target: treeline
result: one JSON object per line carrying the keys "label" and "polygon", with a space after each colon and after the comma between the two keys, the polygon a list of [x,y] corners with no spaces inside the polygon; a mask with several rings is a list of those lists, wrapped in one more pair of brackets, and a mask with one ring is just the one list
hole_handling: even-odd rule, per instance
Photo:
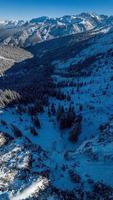
{"label": "treeline", "polygon": [[7,105],[12,105],[16,103],[19,103],[20,99],[21,101],[21,96],[16,92],[12,90],[8,89],[10,90],[7,89],[6,90],[2,91],[4,90],[0,90],[0,108],[3,107],[5,107]]}

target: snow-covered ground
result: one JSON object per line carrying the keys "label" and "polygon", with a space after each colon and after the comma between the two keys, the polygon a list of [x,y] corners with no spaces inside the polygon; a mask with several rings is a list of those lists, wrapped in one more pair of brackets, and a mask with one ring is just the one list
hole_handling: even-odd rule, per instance
{"label": "snow-covered ground", "polygon": [[[78,198],[85,199],[80,196],[83,191],[88,196],[87,192],[92,192],[97,183],[103,184],[107,187],[113,188],[113,174],[112,170],[113,160],[113,123],[112,119],[113,115],[113,57],[112,59],[113,51],[113,35],[111,31],[102,36],[89,40],[89,45],[78,54],[68,60],[60,61],[60,60],[52,62],[53,67],[55,67],[54,73],[52,76],[54,83],[59,84],[58,89],[65,94],[70,96],[70,100],[60,100],[54,97],[50,97],[49,100],[50,106],[53,102],[58,109],[59,102],[66,109],[70,104],[74,105],[76,114],[82,114],[82,126],[78,141],[72,143],[69,139],[70,129],[60,130],[55,116],[48,116],[48,108],[44,106],[44,112],[34,116],[39,119],[41,127],[36,129],[36,135],[33,135],[31,131],[33,124],[32,118],[28,111],[28,107],[32,105],[23,106],[24,110],[20,115],[17,106],[4,108],[0,110],[0,165],[0,187],[1,193],[7,192],[11,200],[20,200],[40,196],[38,200],[44,200],[42,193],[49,191],[48,195],[45,199],[51,200],[52,199],[67,199],[58,196],[58,191],[67,192],[73,193],[77,194],[77,188],[81,191]],[[88,58],[98,54],[99,54],[91,64],[90,62],[88,67],[82,66],[85,73],[89,72],[87,75],[80,72],[79,76],[76,75],[72,77],[69,70],[72,65],[79,64]],[[22,134],[20,138],[16,137],[13,130],[14,126],[18,128]],[[65,82],[66,82],[65,86],[61,85]],[[80,105],[82,105],[82,109],[80,111]],[[7,140],[9,134],[11,138]],[[7,134],[6,138],[2,135]],[[64,75],[68,72],[68,76]],[[104,124],[104,128],[100,126]],[[78,84],[80,85],[78,90]],[[90,197],[86,197],[87,200]]]}
{"label": "snow-covered ground", "polygon": [[13,200],[23,200],[31,197],[35,194],[40,192],[40,190],[44,190],[46,186],[47,184],[48,186],[48,180],[39,178],[36,182],[32,182],[34,183],[32,184],[28,187],[23,190],[23,191],[19,193],[15,196],[10,196],[10,199]]}

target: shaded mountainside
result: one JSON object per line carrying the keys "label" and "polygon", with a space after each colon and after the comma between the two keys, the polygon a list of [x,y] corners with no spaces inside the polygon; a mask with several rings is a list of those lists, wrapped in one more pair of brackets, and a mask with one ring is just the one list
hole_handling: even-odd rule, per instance
{"label": "shaded mountainside", "polygon": [[[8,46],[1,49],[0,54],[1,64],[0,89],[0,152],[1,156],[0,161],[0,197],[12,200],[32,199],[47,200],[53,199],[56,200],[95,199],[113,199],[113,177],[112,173],[113,157],[113,109],[112,111],[113,103],[113,29],[103,29],[100,31],[91,31],[73,35],[42,42],[42,43],[29,47],[24,50]],[[40,18],[32,21],[31,23],[35,23],[47,20],[47,18]],[[7,59],[7,64],[4,69],[4,63]],[[69,21],[69,16],[64,19]]]}
{"label": "shaded mountainside", "polygon": [[[15,100],[16,98],[26,102],[30,102],[37,97],[38,99],[43,98],[47,99],[48,93],[53,94],[56,89],[52,80],[51,76],[55,68],[53,64],[54,60],[65,60],[75,56],[79,54],[82,50],[91,45],[92,41],[93,41],[105,34],[102,33],[98,35],[93,35],[86,33],[82,33],[80,34],[76,34],[72,36],[65,36],[65,37],[43,42],[32,47],[26,48],[27,51],[15,47],[5,46],[1,46],[0,52],[1,66],[1,76],[0,80],[1,92],[1,106],[11,102],[11,99]],[[96,54],[93,58],[95,59]]]}
{"label": "shaded mountainside", "polygon": [[[11,97],[14,101],[17,96],[17,100],[22,98],[23,100],[21,101],[32,101],[36,96],[42,98],[42,96],[46,95],[46,97],[49,92],[53,94],[53,91],[50,91],[52,86],[54,88],[54,84],[52,80],[51,75],[54,71],[54,67],[52,64],[53,61],[57,59],[67,59],[71,57],[74,57],[76,53],[77,54],[87,46],[90,45],[90,38],[94,38],[99,36],[91,36],[87,33],[82,33],[84,34],[78,34],[71,36],[65,36],[65,37],[43,42],[34,46],[35,47],[30,47],[26,49],[27,51],[15,47],[5,46],[1,46],[0,52],[1,66],[1,76],[0,80],[1,92],[1,106],[5,105],[5,101],[7,105],[7,103],[11,102]],[[40,82],[40,87],[39,85]]]}

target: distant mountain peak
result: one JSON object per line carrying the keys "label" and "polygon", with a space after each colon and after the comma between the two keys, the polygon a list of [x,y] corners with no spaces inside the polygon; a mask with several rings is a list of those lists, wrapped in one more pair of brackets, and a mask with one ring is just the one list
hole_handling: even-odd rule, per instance
{"label": "distant mountain peak", "polygon": [[[87,13],[84,12],[76,15],[66,15],[61,17],[51,18],[47,16],[43,16],[31,19],[30,21],[17,20],[3,21],[1,19],[0,25],[1,29],[3,26],[3,31],[0,32],[1,43],[6,44],[16,45],[18,46],[25,47],[36,44],[39,42],[46,40],[52,39],[57,37],[61,37],[69,35],[78,33],[85,32],[102,28],[106,28],[111,27],[113,26],[113,16],[100,15],[95,13]],[[10,31],[9,33],[9,29],[10,27]]]}

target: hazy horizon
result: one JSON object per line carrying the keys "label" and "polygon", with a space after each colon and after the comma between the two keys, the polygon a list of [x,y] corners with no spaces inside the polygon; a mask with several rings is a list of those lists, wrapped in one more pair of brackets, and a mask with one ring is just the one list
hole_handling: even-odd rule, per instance
{"label": "hazy horizon", "polygon": [[15,20],[19,21],[18,20],[28,21],[32,19],[43,17],[54,18],[59,18],[64,16],[68,16],[69,15],[69,16],[74,15],[78,15],[82,13],[87,13],[91,14],[102,15],[113,16],[113,15],[109,15],[104,13],[90,12],[77,12],[79,13],[75,13],[71,14],[73,13],[70,14],[68,13],[63,15],[55,16],[43,15],[35,16],[28,18],[14,18],[16,17],[12,18],[2,18],[0,17],[1,22],[2,20],[5,21],[6,20],[7,22],[7,20],[11,21],[9,20],[14,21],[12,20],[17,21]]}
{"label": "hazy horizon", "polygon": [[60,17],[66,15],[75,15],[84,12],[95,13],[99,14],[112,15],[113,0],[104,1],[104,2],[101,0],[96,0],[91,2],[90,0],[86,0],[84,3],[84,0],[66,0],[68,1],[61,0],[63,1],[58,0],[53,2],[52,0],[38,0],[40,1],[32,0],[25,0],[21,1],[13,0],[10,1],[6,0],[2,1],[0,0],[0,20],[19,20],[17,19],[27,20],[43,16],[54,17]]}

